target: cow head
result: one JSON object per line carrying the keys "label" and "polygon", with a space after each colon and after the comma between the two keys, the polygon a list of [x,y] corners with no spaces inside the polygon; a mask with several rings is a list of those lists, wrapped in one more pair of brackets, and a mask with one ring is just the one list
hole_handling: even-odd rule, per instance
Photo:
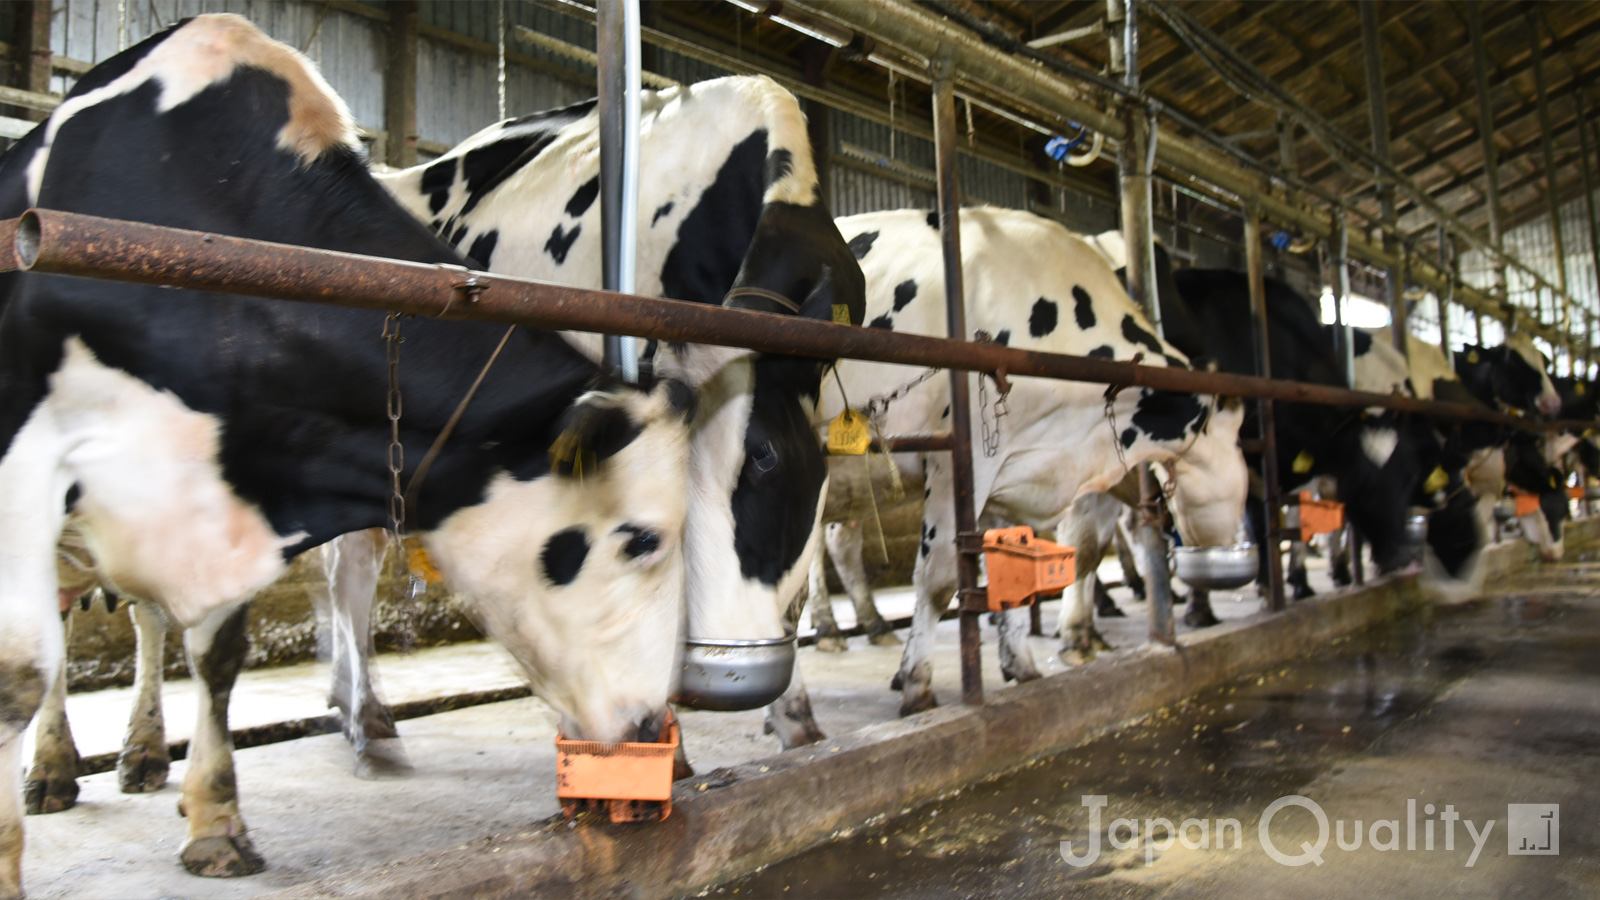
{"label": "cow head", "polygon": [[[826,361],[698,347],[678,352],[701,390],[691,457],[690,531],[686,552],[689,581],[689,635],[698,638],[753,639],[779,637],[792,630],[806,591],[810,559],[821,541],[820,518],[827,481],[827,462],[812,424]],[[744,262],[725,306],[859,325],[865,311],[865,286],[861,271],[824,206],[767,202]]]}
{"label": "cow head", "polygon": [[1531,338],[1522,333],[1513,333],[1502,346],[1491,348],[1469,345],[1455,353],[1455,368],[1463,383],[1481,402],[1505,407],[1513,411],[1534,410],[1548,416],[1559,415],[1561,408],[1561,398],[1546,372],[1544,356],[1533,346]]}
{"label": "cow head", "polygon": [[1505,482],[1514,489],[1540,497],[1537,511],[1518,517],[1524,535],[1536,548],[1545,561],[1559,561],[1564,554],[1564,524],[1569,516],[1569,504],[1562,473],[1547,462],[1540,438],[1526,433],[1518,433],[1513,436],[1505,448]]}
{"label": "cow head", "polygon": [[586,393],[568,410],[551,451],[552,475],[524,481],[503,472],[488,484],[483,502],[454,513],[426,538],[426,546],[480,628],[502,643],[525,669],[535,692],[561,714],[563,732],[570,737],[601,741],[654,739],[676,672],[684,581],[683,548],[689,490],[683,478],[688,465],[692,394],[681,382],[663,381],[648,390],[620,387]]}

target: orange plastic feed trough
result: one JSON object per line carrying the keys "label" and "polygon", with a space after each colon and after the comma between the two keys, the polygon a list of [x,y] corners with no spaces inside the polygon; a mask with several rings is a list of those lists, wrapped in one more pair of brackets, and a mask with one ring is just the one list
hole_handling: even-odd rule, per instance
{"label": "orange plastic feed trough", "polygon": [[662,820],[670,816],[673,760],[680,741],[679,725],[668,711],[665,740],[657,743],[622,742],[612,743],[571,740],[557,735],[558,795],[565,815],[570,819],[583,809],[605,810],[612,822],[630,822]]}
{"label": "orange plastic feed trough", "polygon": [[1030,604],[1043,595],[1059,592],[1073,583],[1075,576],[1075,548],[1037,539],[1030,526],[1015,527],[985,531],[983,543],[988,582],[987,589],[988,609],[996,612]]}
{"label": "orange plastic feed trough", "polygon": [[1308,541],[1316,534],[1331,533],[1343,527],[1344,521],[1343,506],[1340,502],[1314,499],[1309,491],[1299,492],[1300,533],[1302,541]]}

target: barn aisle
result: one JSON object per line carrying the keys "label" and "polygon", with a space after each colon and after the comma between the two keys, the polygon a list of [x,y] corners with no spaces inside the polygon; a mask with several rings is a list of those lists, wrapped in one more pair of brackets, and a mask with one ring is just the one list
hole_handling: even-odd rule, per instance
{"label": "barn aisle", "polygon": [[[1549,565],[1491,586],[1492,598],[1461,609],[1381,626],[1327,648],[1327,653],[1204,693],[1129,728],[1024,770],[707,892],[711,896],[956,898],[970,896],[1124,898],[1298,897],[1593,897],[1600,891],[1600,840],[1588,811],[1600,804],[1600,562]],[[1083,795],[1103,795],[1097,858],[1078,868],[1063,862],[1059,842],[1068,839],[1079,856],[1094,842]],[[1272,816],[1267,834],[1282,863],[1265,850],[1258,827],[1268,805],[1285,796],[1305,797]],[[1237,850],[1232,826],[1222,826],[1225,848],[1199,846],[1227,818],[1240,822]],[[1105,831],[1119,816],[1138,820],[1139,840],[1119,823],[1113,848]],[[1559,820],[1540,819],[1548,810],[1508,810],[1508,804],[1558,804]],[[1312,803],[1329,823],[1323,845]],[[1523,855],[1548,846],[1560,855]]]}

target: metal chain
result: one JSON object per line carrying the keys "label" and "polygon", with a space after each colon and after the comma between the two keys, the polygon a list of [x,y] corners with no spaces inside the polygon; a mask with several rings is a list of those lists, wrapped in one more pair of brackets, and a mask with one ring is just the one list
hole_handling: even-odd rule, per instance
{"label": "metal chain", "polygon": [[404,449],[400,437],[400,422],[403,412],[403,401],[399,378],[401,334],[399,313],[391,312],[386,317],[383,328],[388,374],[386,410],[390,423],[390,440],[387,453],[391,487],[389,508],[391,537],[395,562],[407,579],[407,591],[399,605],[398,641],[401,652],[409,652],[414,648],[419,604],[428,584],[411,566],[405,542],[406,505],[402,482],[404,466]]}
{"label": "metal chain", "polygon": [[916,377],[885,394],[878,395],[870,399],[861,409],[862,413],[867,416],[881,433],[881,419],[886,413],[891,404],[907,395],[914,389],[942,370],[941,368],[930,368],[925,370]]}
{"label": "metal chain", "polygon": [[992,458],[996,455],[1000,441],[1000,419],[1010,414],[1007,403],[1008,392],[998,392],[993,419],[993,426],[991,430],[988,412],[988,402],[985,375],[979,374],[980,415],[979,420],[985,458]]}

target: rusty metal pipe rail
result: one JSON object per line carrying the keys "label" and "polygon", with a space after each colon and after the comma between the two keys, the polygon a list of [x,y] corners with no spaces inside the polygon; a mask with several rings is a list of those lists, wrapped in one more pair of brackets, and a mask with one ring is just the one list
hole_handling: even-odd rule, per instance
{"label": "rusty metal pipe rail", "polygon": [[1442,403],[1250,376],[1144,365],[1016,349],[992,342],[972,342],[847,326],[786,316],[565,286],[469,270],[328,251],[35,208],[16,220],[0,220],[0,242],[14,230],[14,260],[0,259],[0,269],[85,277],[398,312],[446,319],[490,321],[553,329],[631,334],[662,340],[745,347],[759,351],[822,358],[844,358],[1165,390],[1352,407],[1381,407],[1454,420],[1486,422],[1531,431],[1593,427],[1593,422],[1532,422],[1468,404]]}

